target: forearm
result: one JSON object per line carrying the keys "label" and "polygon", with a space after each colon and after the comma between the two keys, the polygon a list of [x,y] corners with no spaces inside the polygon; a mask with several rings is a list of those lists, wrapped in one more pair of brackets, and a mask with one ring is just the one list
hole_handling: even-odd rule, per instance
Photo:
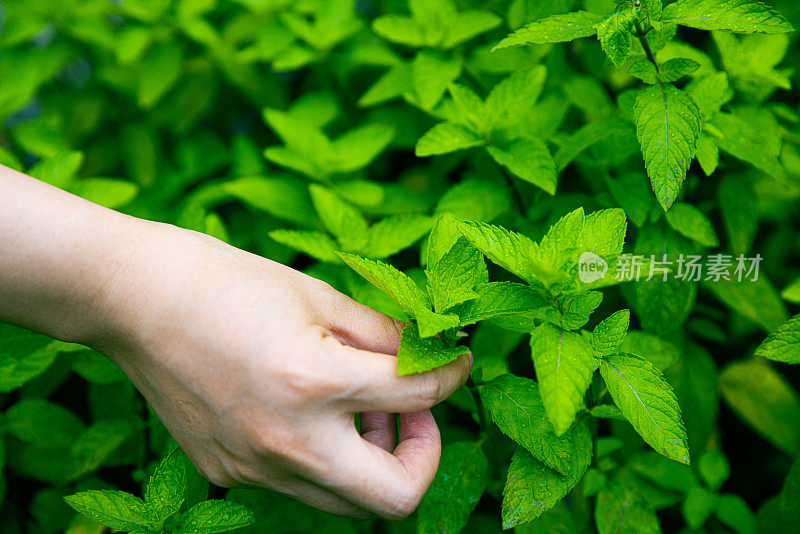
{"label": "forearm", "polygon": [[98,206],[47,184],[0,166],[0,320],[13,323],[42,332],[59,339],[87,343],[92,343],[106,335],[115,326],[109,312],[115,289],[111,287],[111,281],[127,268],[130,261],[122,252],[124,247],[146,230],[147,223]]}

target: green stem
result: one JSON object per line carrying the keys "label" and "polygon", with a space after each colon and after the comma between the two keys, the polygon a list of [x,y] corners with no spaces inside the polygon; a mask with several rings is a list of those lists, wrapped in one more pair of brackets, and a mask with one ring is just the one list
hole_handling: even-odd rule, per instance
{"label": "green stem", "polygon": [[478,411],[479,422],[482,434],[488,435],[490,427],[483,402],[478,391],[476,383],[475,383],[470,376],[467,380],[466,384],[469,391],[472,396]]}
{"label": "green stem", "polygon": [[636,35],[640,42],[646,54],[649,61],[655,66],[656,72],[660,72],[658,63],[654,54],[646,38],[646,34],[643,29],[640,22],[636,21],[635,23]]}

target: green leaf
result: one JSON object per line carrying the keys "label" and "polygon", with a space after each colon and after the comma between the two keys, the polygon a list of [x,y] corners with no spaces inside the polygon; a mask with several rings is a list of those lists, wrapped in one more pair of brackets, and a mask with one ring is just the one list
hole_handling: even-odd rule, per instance
{"label": "green leaf", "polygon": [[558,436],[563,435],[574,422],[576,413],[583,405],[583,399],[599,362],[593,355],[590,345],[580,334],[563,330],[551,324],[545,323],[535,329],[531,335],[531,348],[542,399],[547,414]]}
{"label": "green leaf", "polygon": [[424,39],[422,30],[414,20],[406,16],[391,14],[379,16],[372,22],[372,28],[375,33],[383,38],[396,43],[414,47],[421,47],[424,43]]}
{"label": "green leaf", "polygon": [[724,524],[729,527],[738,534],[755,534],[758,529],[755,515],[744,500],[737,495],[729,494],[718,495],[716,511],[716,517]]}
{"label": "green leaf", "polygon": [[475,284],[488,281],[488,276],[483,258],[480,252],[471,245],[465,238],[461,237],[456,242],[443,256],[426,270],[429,292],[433,302],[434,310],[439,313],[444,313],[454,306],[479,297],[474,290]]}
{"label": "green leaf", "polygon": [[313,213],[313,208],[309,199],[307,186],[299,180],[284,178],[242,177],[222,184],[223,191],[232,196],[259,210],[262,210],[282,220],[286,220],[305,227],[314,226],[316,218]]}
{"label": "green leaf", "polygon": [[528,317],[532,323],[534,318],[545,318],[545,310],[550,309],[552,305],[542,292],[526,285],[510,282],[493,282],[479,285],[475,289],[478,298],[455,307],[452,311],[459,316],[461,327],[489,319],[510,316]]}
{"label": "green leaf", "polygon": [[71,412],[60,405],[51,403],[43,399],[32,398],[21,400],[7,409],[5,416],[5,428],[12,435],[23,442],[34,445],[38,444],[61,447],[68,449],[85,429],[84,424]]}
{"label": "green leaf", "polygon": [[416,156],[421,157],[444,154],[485,144],[485,140],[472,131],[464,127],[453,123],[445,122],[436,125],[425,133],[417,142],[415,149]]}
{"label": "green leaf", "polygon": [[648,175],[657,198],[664,209],[668,210],[677,197],[691,162],[695,154],[701,127],[701,121],[699,108],[688,94],[670,84],[659,84],[642,90],[637,98],[634,110],[637,133],[642,149]]}
{"label": "green leaf", "polygon": [[461,62],[457,59],[444,56],[432,50],[427,50],[418,53],[412,62],[412,79],[415,95],[420,106],[424,109],[431,109],[440,101],[445,92],[448,85],[458,77],[461,72]]}
{"label": "green leaf", "polygon": [[763,273],[759,273],[758,279],[744,278],[740,282],[729,269],[730,279],[705,282],[705,286],[720,300],[733,311],[746,317],[755,323],[761,326],[768,332],[775,330],[788,319],[786,308],[779,295]]}
{"label": "green leaf", "polygon": [[603,293],[596,291],[591,291],[587,292],[583,292],[567,300],[566,304],[562,305],[563,310],[561,325],[565,330],[576,330],[584,326],[588,321],[591,315],[601,303],[603,298]]}
{"label": "green leaf", "polygon": [[647,359],[661,371],[665,370],[677,362],[681,356],[681,353],[675,345],[655,335],[645,332],[637,330],[633,330],[628,332],[619,348],[618,352],[632,353]]}
{"label": "green leaf", "polygon": [[330,153],[327,163],[328,167],[332,172],[349,173],[362,169],[368,165],[389,145],[395,134],[394,128],[386,124],[378,123],[364,125],[348,131],[333,141],[330,146]]}
{"label": "green leaf", "polygon": [[651,505],[632,481],[628,480],[620,480],[608,484],[598,493],[595,506],[595,518],[598,534],[656,534],[661,532],[659,521]]}
{"label": "green leaf", "polygon": [[132,532],[160,528],[160,522],[153,511],[148,508],[140,499],[128,493],[119,491],[97,490],[90,490],[71,495],[64,498],[68,505],[80,513],[93,520],[112,528],[128,532]]}
{"label": "green leaf", "polygon": [[253,524],[255,519],[253,513],[241,504],[223,500],[209,500],[198,503],[183,514],[173,531],[177,534],[211,534],[230,531]]}
{"label": "green leaf", "polygon": [[750,163],[758,169],[774,177],[782,180],[786,178],[786,173],[779,160],[782,147],[782,135],[780,126],[772,113],[766,109],[754,108],[739,108],[730,113],[719,113],[712,123],[724,135],[719,141],[719,147],[724,151],[743,161]]}
{"label": "green leaf", "polygon": [[687,464],[689,463],[689,453],[686,434],[677,399],[672,389],[655,366],[640,356],[622,353],[606,356],[600,366],[600,371],[615,402],[626,418],[647,443],[658,452],[671,459]]}
{"label": "green leaf", "polygon": [[133,435],[134,430],[129,422],[125,420],[104,420],[96,423],[85,430],[75,441],[72,445],[68,456],[65,460],[64,472],[63,476],[67,480],[74,480],[99,468],[114,451],[128,438]]}
{"label": "green leaf", "polygon": [[124,206],[134,199],[140,188],[134,183],[122,180],[107,178],[92,178],[90,179],[77,181],[74,186],[70,188],[71,192],[85,199],[108,208],[117,209]]}
{"label": "green leaf", "polygon": [[649,84],[656,84],[659,80],[659,74],[654,64],[647,59],[641,59],[631,64],[628,70],[628,74],[641,80]]}
{"label": "green leaf", "polygon": [[364,259],[352,254],[338,253],[341,258],[354,270],[399,304],[402,309],[412,317],[416,317],[418,310],[430,310],[430,302],[427,295],[422,291],[410,277],[390,265],[380,261]]}
{"label": "green leaf", "polygon": [[360,211],[340,198],[337,194],[330,189],[320,185],[312,184],[309,189],[313,204],[325,228],[334,235],[346,250],[358,250],[366,244],[367,239],[368,225]]}
{"label": "green leaf", "polygon": [[183,60],[183,49],[178,45],[179,41],[166,41],[150,51],[141,66],[137,95],[138,103],[143,108],[149,108],[155,105],[173,86],[178,80],[181,74],[181,64]]}
{"label": "green leaf", "polygon": [[704,214],[692,205],[680,202],[676,202],[666,214],[666,219],[670,226],[679,233],[701,245],[708,247],[719,247],[719,240],[711,222]]}
{"label": "green leaf", "polygon": [[153,510],[160,520],[165,520],[179,511],[184,501],[187,478],[186,468],[188,461],[180,447],[176,447],[173,451],[166,456],[155,469],[146,486],[144,498],[146,505]]}
{"label": "green leaf", "polygon": [[800,314],[793,317],[769,335],[765,341],[756,349],[755,355],[760,356],[776,361],[792,364],[800,363]]}
{"label": "green leaf", "polygon": [[729,102],[732,97],[732,92],[730,91],[728,74],[724,72],[715,72],[692,81],[686,88],[687,92],[691,95],[700,109],[705,120],[711,120],[719,113],[722,106]]}
{"label": "green leaf", "polygon": [[632,42],[632,30],[634,21],[636,16],[634,10],[621,10],[613,14],[596,26],[597,36],[601,44],[603,50],[617,67],[621,67],[625,62],[630,54]]}
{"label": "green leaf", "polygon": [[659,70],[660,81],[667,83],[675,82],[688,75],[695,72],[700,68],[700,64],[693,60],[685,58],[673,58],[660,65]]}
{"label": "green leaf", "polygon": [[721,451],[716,450],[704,453],[700,458],[698,465],[698,469],[701,476],[708,486],[715,491],[719,489],[726,480],[730,477],[731,471],[730,465],[726,457]]}
{"label": "green leaf", "polygon": [[587,11],[576,11],[571,13],[553,15],[527,25],[515,31],[497,45],[494,50],[526,44],[538,44],[562,42],[570,41],[577,38],[592,36],[596,34],[595,26],[603,21],[603,17]]}
{"label": "green leaf", "polygon": [[505,128],[517,123],[525,117],[524,111],[532,108],[541,94],[544,87],[547,75],[547,67],[540,65],[535,67],[518,70],[493,87],[486,99],[485,106],[493,128]]}
{"label": "green leaf", "polygon": [[616,312],[599,323],[593,331],[592,338],[592,347],[596,356],[600,357],[614,353],[617,349],[624,341],[628,332],[630,317],[630,311],[626,309]]}
{"label": "green leaf", "polygon": [[434,336],[445,330],[448,330],[459,326],[459,317],[454,314],[441,314],[432,312],[426,308],[418,309],[415,316],[419,330],[419,335],[424,338]]}
{"label": "green leaf", "polygon": [[679,0],[665,7],[663,14],[664,20],[670,20],[682,25],[705,30],[727,30],[740,33],[766,33],[770,34],[791,32],[795,29],[784,17],[759,0]]}
{"label": "green leaf", "polygon": [[784,288],[781,293],[781,297],[785,300],[794,304],[800,304],[800,278],[796,279]]}
{"label": "green leaf", "polygon": [[452,532],[457,533],[463,529],[486,488],[488,480],[488,461],[483,451],[481,442],[457,442],[443,447],[442,453],[437,473],[428,491],[419,506],[417,513],[417,534]]}
{"label": "green leaf", "polygon": [[545,142],[539,139],[518,139],[505,148],[501,148],[493,145],[488,146],[487,150],[497,163],[507,168],[514,175],[537,186],[551,195],[555,194],[557,179],[557,170],[556,165]]}
{"label": "green leaf", "polygon": [[406,375],[425,372],[448,363],[468,352],[468,348],[463,346],[449,347],[438,337],[421,338],[416,325],[410,324],[403,328],[398,354],[398,375]]}
{"label": "green leaf", "polygon": [[376,223],[369,228],[367,238],[367,243],[362,247],[360,252],[367,257],[376,258],[386,258],[406,249],[418,241],[430,231],[432,224],[432,219],[425,215],[396,215],[384,219]]}
{"label": "green leaf", "polygon": [[745,254],[750,250],[758,229],[758,224],[760,216],[758,208],[759,200],[749,177],[731,174],[727,174],[720,183],[717,194],[719,207],[731,250],[736,255]]}
{"label": "green leaf", "polygon": [[280,229],[269,232],[269,236],[275,241],[321,261],[331,263],[338,263],[339,259],[335,252],[341,248],[336,242],[325,233],[314,231],[293,230],[285,229]]}
{"label": "green leaf", "polygon": [[511,197],[509,188],[496,181],[476,178],[467,178],[449,189],[441,198],[435,210],[437,214],[450,213],[455,219],[466,219],[483,222],[489,222],[511,209]]}
{"label": "green leaf", "polygon": [[538,385],[532,380],[507,374],[496,378],[481,387],[480,394],[493,420],[500,430],[523,447],[547,467],[556,471],[563,475],[570,475],[575,465],[575,444],[587,441],[587,436],[583,435],[589,429],[584,425],[575,425],[566,433],[558,438],[548,419],[540,397]]}
{"label": "green leaf", "polygon": [[740,417],[774,445],[792,455],[800,453],[800,400],[797,393],[787,381],[763,360],[748,360],[733,363],[723,370],[719,378],[719,386],[723,397],[731,407]]}
{"label": "green leaf", "polygon": [[456,221],[456,225],[463,235],[491,261],[526,281],[533,282],[537,279],[533,276],[530,258],[538,254],[539,246],[527,237],[504,229],[500,227],[472,221]]}
{"label": "green leaf", "polygon": [[448,49],[489,31],[500,25],[503,21],[500,17],[488,11],[478,10],[467,10],[456,14],[449,27],[445,38],[442,44],[442,49]]}
{"label": "green leaf", "polygon": [[[573,462],[569,475],[562,475],[548,468],[523,448],[518,447],[512,459],[503,493],[502,512],[503,529],[508,529],[536,519],[543,513],[557,505],[572,489],[580,480],[590,464],[592,453],[591,437],[585,429],[576,433],[576,440],[572,442],[573,450],[571,457]],[[581,421],[578,425],[585,425]]]}
{"label": "green leaf", "polygon": [[694,487],[688,491],[682,506],[682,511],[688,526],[693,529],[699,529],[715,511],[717,504],[716,494],[702,487]]}

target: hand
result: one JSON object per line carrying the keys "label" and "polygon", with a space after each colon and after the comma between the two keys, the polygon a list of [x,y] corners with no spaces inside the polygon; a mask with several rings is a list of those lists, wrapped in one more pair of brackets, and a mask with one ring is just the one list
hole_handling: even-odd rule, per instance
{"label": "hand", "polygon": [[[439,432],[429,409],[461,387],[473,363],[469,355],[426,374],[398,377],[395,364],[401,326],[394,320],[339,293],[326,284],[284,266],[234,248],[207,236],[165,225],[142,223],[148,226],[126,249],[114,274],[107,282],[105,309],[112,326],[102,330],[113,333],[94,343],[126,372],[203,475],[218,486],[262,486],[278,490],[318,508],[337,514],[359,516],[372,512],[391,518],[403,518],[414,510],[436,474],[441,449]],[[361,436],[353,423],[356,412],[361,414]],[[399,412],[399,436],[393,418]]]}

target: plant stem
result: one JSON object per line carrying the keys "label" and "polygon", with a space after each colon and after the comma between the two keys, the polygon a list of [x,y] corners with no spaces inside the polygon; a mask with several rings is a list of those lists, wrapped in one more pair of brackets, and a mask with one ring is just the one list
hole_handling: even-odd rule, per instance
{"label": "plant stem", "polygon": [[640,42],[646,54],[649,61],[655,66],[656,72],[660,72],[658,64],[655,56],[646,38],[646,35],[639,21],[635,22],[636,35]]}
{"label": "plant stem", "polygon": [[479,422],[482,434],[488,434],[490,427],[483,402],[478,391],[477,386],[470,376],[467,380],[466,384],[475,403],[478,411]]}

